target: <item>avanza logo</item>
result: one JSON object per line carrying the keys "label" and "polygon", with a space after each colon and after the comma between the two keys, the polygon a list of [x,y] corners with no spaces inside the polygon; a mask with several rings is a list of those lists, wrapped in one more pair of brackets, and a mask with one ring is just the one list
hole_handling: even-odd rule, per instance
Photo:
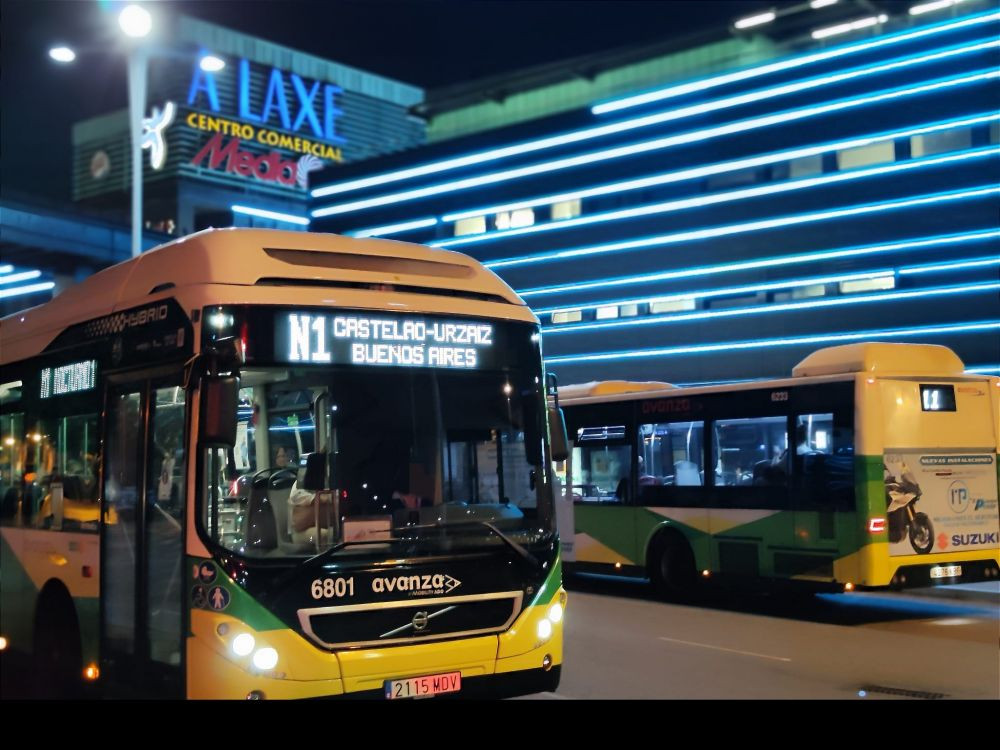
{"label": "avanza logo", "polygon": [[461,581],[447,574],[428,574],[426,575],[403,575],[391,577],[377,577],[372,580],[372,589],[374,593],[380,593],[405,592],[409,594],[441,594],[448,593],[461,585]]}
{"label": "avanza logo", "polygon": [[96,337],[120,332],[127,328],[142,326],[165,319],[168,314],[168,305],[160,305],[134,311],[117,313],[91,322],[86,325],[85,332],[86,337]]}

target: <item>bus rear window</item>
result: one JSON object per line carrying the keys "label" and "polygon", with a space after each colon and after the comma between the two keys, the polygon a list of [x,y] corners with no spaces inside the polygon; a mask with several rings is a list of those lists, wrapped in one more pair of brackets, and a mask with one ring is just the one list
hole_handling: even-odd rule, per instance
{"label": "bus rear window", "polygon": [[954,386],[950,385],[928,385],[920,384],[922,411],[956,411],[956,404],[954,390]]}

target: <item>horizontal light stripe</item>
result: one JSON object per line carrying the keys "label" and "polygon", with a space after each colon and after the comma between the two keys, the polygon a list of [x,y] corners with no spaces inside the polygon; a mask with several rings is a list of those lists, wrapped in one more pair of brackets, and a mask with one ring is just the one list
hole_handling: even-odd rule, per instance
{"label": "horizontal light stripe", "polygon": [[50,281],[31,285],[0,290],[0,299],[8,298],[54,289],[55,283]]}
{"label": "horizontal light stripe", "polygon": [[814,285],[894,276],[893,268],[882,269],[843,274],[828,275],[735,286],[679,292],[665,295],[648,295],[643,297],[581,304],[569,304],[548,308],[533,308],[534,312],[539,315],[570,310],[587,310],[599,307],[671,301],[689,299],[699,299],[795,288]]}
{"label": "horizontal light stripe", "polygon": [[13,271],[13,266],[8,264],[9,265],[0,265],[0,275],[9,273]]}
{"label": "horizontal light stripe", "polygon": [[309,218],[262,209],[240,205],[232,205],[231,210],[236,213],[264,218],[291,223],[303,226],[308,226],[310,222]]}
{"label": "horizontal light stripe", "polygon": [[336,204],[313,210],[311,215],[317,218],[412,200],[574,167],[638,154],[693,142],[703,142],[713,138],[795,121],[884,101],[900,99],[958,86],[963,86],[1000,78],[1000,71],[988,69],[955,77],[939,79],[915,86],[892,89],[860,97],[855,97],[754,118],[623,146],[492,173],[341,204]]}
{"label": "horizontal light stripe", "polygon": [[717,87],[797,68],[832,59],[950,31],[988,23],[1000,19],[1000,12],[989,11],[983,14],[884,36],[858,43],[853,43],[800,56],[788,58],[764,65],[723,74],[709,78],[691,81],[594,105],[591,109],[593,114],[600,115],[696,92],[703,93]]}
{"label": "horizontal light stripe", "polygon": [[993,265],[1000,265],[1000,258],[996,257],[991,258],[971,259],[966,261],[942,264],[938,264],[910,267],[899,271],[900,275],[916,274],[934,272],[960,270],[977,267]]}
{"label": "horizontal light stripe", "polygon": [[863,204],[840,209],[802,214],[688,231],[586,247],[504,259],[483,263],[487,268],[501,268],[555,261],[564,259],[603,254],[731,235],[777,228],[914,207],[983,197],[1000,193],[1000,187],[988,186],[953,192],[922,196],[915,198],[871,204]]}
{"label": "horizontal light stripe", "polygon": [[968,117],[888,132],[882,132],[861,137],[771,153],[755,157],[733,160],[578,190],[533,198],[505,204],[482,207],[444,215],[441,221],[452,222],[462,219],[548,205],[554,203],[619,193],[772,164],[827,153],[869,145],[875,143],[977,125],[1000,120],[1000,111],[973,115]]}
{"label": "horizontal light stripe", "polygon": [[438,218],[432,217],[377,227],[355,230],[345,233],[351,236],[358,238],[381,236],[400,233],[428,227],[435,226],[438,222]]}
{"label": "horizontal light stripe", "polygon": [[1000,330],[1000,321],[985,321],[965,324],[865,331],[852,333],[828,334],[748,341],[737,341],[714,344],[642,350],[621,351],[550,357],[544,358],[547,365],[597,361],[663,357],[722,351],[775,348],[811,344],[857,341],[866,339],[942,335]]}
{"label": "horizontal light stripe", "polygon": [[965,372],[979,374],[1000,374],[1000,364],[996,365],[967,367]]}
{"label": "horizontal light stripe", "polygon": [[5,285],[37,278],[41,276],[41,270],[30,270],[32,271],[21,272],[0,277],[0,285]]}
{"label": "horizontal light stripe", "polygon": [[696,320],[705,320],[797,311],[931,297],[953,296],[1000,289],[1000,282],[986,282],[978,284],[862,295],[853,295],[828,299],[768,304],[749,307],[710,311],[641,317],[604,322],[566,325],[548,325],[541,329],[548,338],[556,334],[650,325],[661,325]]}
{"label": "horizontal light stripe", "polygon": [[871,27],[888,21],[888,15],[882,14],[883,15],[865,17],[853,21],[817,29],[811,32],[811,36],[815,41],[849,32]]}
{"label": "horizontal light stripe", "polygon": [[721,264],[610,279],[536,288],[516,291],[522,298],[611,287],[627,286],[681,278],[687,278],[761,268],[824,261],[848,257],[854,257],[887,253],[902,250],[913,250],[1000,238],[1000,230],[986,230],[964,234],[935,236],[890,243],[859,246],[733,263]]}
{"label": "horizontal light stripe", "polygon": [[765,196],[795,192],[813,188],[893,174],[964,161],[980,159],[1000,154],[1000,146],[989,147],[914,159],[881,166],[859,168],[813,177],[808,177],[668,201],[654,204],[554,221],[523,227],[437,241],[428,244],[435,247],[450,248],[590,225],[673,212]]}

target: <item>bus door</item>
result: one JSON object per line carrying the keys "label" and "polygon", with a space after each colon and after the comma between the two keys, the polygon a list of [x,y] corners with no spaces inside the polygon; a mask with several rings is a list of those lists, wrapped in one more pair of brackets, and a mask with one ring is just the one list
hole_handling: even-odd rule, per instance
{"label": "bus door", "polygon": [[177,380],[146,380],[108,385],[105,414],[104,505],[102,514],[101,621],[102,682],[126,690],[130,696],[183,697],[182,667],[184,614],[183,536],[185,503],[184,441],[186,417],[185,392]]}

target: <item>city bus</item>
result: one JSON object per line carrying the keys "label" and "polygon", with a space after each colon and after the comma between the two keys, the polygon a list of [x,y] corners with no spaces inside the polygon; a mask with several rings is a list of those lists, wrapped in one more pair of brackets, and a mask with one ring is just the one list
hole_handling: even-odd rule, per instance
{"label": "city bus", "polygon": [[706,578],[743,585],[758,581],[774,587],[848,591],[858,587],[909,587],[996,579],[998,575],[998,431],[1000,427],[1000,378],[965,373],[962,361],[946,346],[861,342],[819,350],[802,360],[789,379],[697,387],[673,387],[666,383],[611,381],[566,386],[559,389],[571,446],[567,462],[557,465],[557,506],[565,569],[648,577],[665,595],[688,595]]}
{"label": "city bus", "polygon": [[0,497],[2,501],[2,639],[4,665],[23,664],[42,692],[142,697],[230,698],[508,696],[556,689],[563,659],[562,619],[566,602],[555,519],[552,462],[538,320],[497,276],[464,255],[400,242],[272,230],[223,229],[201,231],[99,272],[42,305],[0,321]]}

